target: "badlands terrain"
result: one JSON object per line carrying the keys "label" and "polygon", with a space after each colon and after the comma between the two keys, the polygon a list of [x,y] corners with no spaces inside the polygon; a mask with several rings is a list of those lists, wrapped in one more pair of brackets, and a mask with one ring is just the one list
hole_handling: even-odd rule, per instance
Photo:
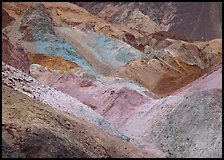
{"label": "badlands terrain", "polygon": [[222,10],[222,2],[216,2],[125,2],[17,2],[2,2],[2,123],[2,158],[9,158],[82,158],[104,157],[109,158],[119,157],[130,158],[138,157],[151,158],[222,158]]}

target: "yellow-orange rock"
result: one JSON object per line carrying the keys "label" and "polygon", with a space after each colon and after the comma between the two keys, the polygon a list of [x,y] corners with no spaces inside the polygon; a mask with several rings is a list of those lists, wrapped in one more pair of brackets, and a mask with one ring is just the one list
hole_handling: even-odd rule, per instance
{"label": "yellow-orange rock", "polygon": [[30,66],[32,64],[38,64],[50,69],[54,70],[58,70],[62,73],[68,72],[68,71],[73,69],[79,67],[78,65],[69,61],[63,59],[63,57],[57,56],[49,56],[41,54],[38,54],[28,53],[28,57],[30,62]]}

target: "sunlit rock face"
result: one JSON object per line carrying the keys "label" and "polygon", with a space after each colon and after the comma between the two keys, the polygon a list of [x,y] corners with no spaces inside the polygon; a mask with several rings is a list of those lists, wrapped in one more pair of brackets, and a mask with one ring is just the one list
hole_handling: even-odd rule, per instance
{"label": "sunlit rock face", "polygon": [[[83,31],[79,29],[73,28],[74,29],[62,27],[61,28],[57,28],[57,32],[58,32],[60,36],[71,42],[73,44],[78,48],[80,53],[84,56],[85,52],[87,52],[93,56],[95,60],[107,65],[112,69],[114,70],[119,68],[131,60],[137,57],[147,58],[146,57],[146,55],[142,52],[129,45],[128,44],[118,40],[105,35],[96,33],[91,31]],[[88,61],[91,63],[91,60]]]}
{"label": "sunlit rock face", "polygon": [[221,45],[221,40],[212,41],[200,43],[191,43],[184,41],[177,40],[173,40],[170,45],[166,47],[159,50],[154,50],[153,46],[149,46],[146,53],[149,58],[138,58],[131,61],[115,73],[116,76],[121,77],[127,77],[136,81],[142,84],[147,88],[159,96],[164,96],[169,95],[176,90],[193,81],[212,69],[212,67],[221,62],[222,52],[220,49]]}
{"label": "sunlit rock face", "polygon": [[[30,64],[38,64],[53,70],[57,70],[61,73],[65,73],[70,72],[75,69],[80,67],[75,63],[73,63],[67,60],[64,60],[63,57],[59,56],[50,56],[41,54],[29,53],[28,52],[28,56]],[[56,64],[58,65],[55,65]]]}

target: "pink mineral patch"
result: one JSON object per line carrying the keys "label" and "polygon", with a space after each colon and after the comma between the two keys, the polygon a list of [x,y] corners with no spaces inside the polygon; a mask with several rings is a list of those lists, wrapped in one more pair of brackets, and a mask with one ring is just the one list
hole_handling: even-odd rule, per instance
{"label": "pink mineral patch", "polygon": [[92,81],[86,78],[79,77],[75,75],[69,74],[60,74],[48,73],[42,72],[38,78],[38,80],[45,84],[57,89],[79,100],[83,103],[89,106],[102,115],[108,120],[112,122],[116,126],[120,128],[127,120],[134,110],[138,108],[142,104],[151,102],[153,99],[134,90],[126,87],[118,88],[114,87],[100,86],[95,85]]}

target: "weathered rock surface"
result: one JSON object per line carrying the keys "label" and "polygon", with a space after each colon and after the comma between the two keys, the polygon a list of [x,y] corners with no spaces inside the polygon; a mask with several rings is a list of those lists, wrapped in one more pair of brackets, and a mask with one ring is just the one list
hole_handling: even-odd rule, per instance
{"label": "weathered rock surface", "polygon": [[44,41],[48,40],[44,37],[48,36],[55,35],[54,28],[54,23],[50,14],[42,3],[40,3],[36,2],[38,3],[33,3],[26,11],[23,16],[21,22],[20,30],[24,35],[23,39],[26,41],[37,41],[39,40]]}
{"label": "weathered rock surface", "polygon": [[3,100],[3,121],[2,125],[3,133],[2,157],[122,157],[168,157],[172,158],[199,157],[221,157],[222,112],[222,39],[216,39],[205,41],[197,41],[221,36],[220,3],[201,3],[157,2],[147,3],[135,2],[131,3],[115,2],[102,3],[90,2],[85,3],[86,10],[71,3],[53,3],[43,2],[39,3],[23,2],[3,2],[3,18],[5,28],[3,30],[2,68]]}
{"label": "weathered rock surface", "polygon": [[57,33],[59,34],[61,38],[63,38],[74,45],[77,49],[78,51],[87,61],[104,75],[107,75],[113,73],[113,71],[121,67],[128,62],[133,59],[139,57],[146,58],[146,55],[128,44],[116,39],[114,39],[110,37],[90,31],[83,31],[79,29],[75,28],[61,27],[60,28],[56,28]]}
{"label": "weathered rock surface", "polygon": [[3,33],[2,42],[2,60],[6,63],[28,74],[29,72],[29,61],[27,56],[22,46],[17,43],[12,43],[9,39],[6,34]]}
{"label": "weathered rock surface", "polygon": [[15,20],[14,18],[9,15],[6,11],[6,9],[5,11],[2,7],[2,29],[3,29],[9,25],[10,23],[11,22]]}
{"label": "weathered rock surface", "polygon": [[[222,144],[221,140],[222,134],[222,105],[221,100],[222,90],[218,89],[206,90],[208,91],[193,92],[184,96],[170,96],[150,102],[138,107],[129,118],[121,130],[124,133],[130,137],[133,143],[146,149],[153,149],[165,152],[167,157],[222,157]],[[139,129],[135,129],[137,125]]]}
{"label": "weathered rock surface", "polygon": [[52,70],[57,70],[61,72],[59,73],[63,73],[72,72],[70,71],[76,68],[79,67],[78,65],[69,61],[63,59],[63,57],[57,56],[50,56],[39,54],[32,53],[28,53],[28,56],[30,65],[34,64],[38,64],[43,66]]}
{"label": "weathered rock surface", "polygon": [[[145,149],[150,150],[154,150],[158,153],[162,155],[162,150],[161,140],[167,135],[162,134],[165,130],[166,126],[169,124],[168,117],[172,112],[179,104],[184,102],[187,92],[180,93],[156,100],[142,95],[132,90],[126,88],[116,89],[118,88],[101,87],[97,87],[94,83],[87,79],[81,78],[73,75],[45,74],[41,73],[38,78],[40,81],[60,90],[61,91],[75,97],[85,104],[91,107],[96,111],[102,115],[117,127],[121,131],[126,135],[131,138],[131,142]],[[216,74],[220,74],[220,64],[216,72],[211,72],[210,75],[204,75],[209,78],[209,82],[212,86],[208,87],[206,92],[210,92],[214,86],[216,89],[216,78],[211,79],[210,76],[219,78]],[[197,83],[201,84],[200,78],[192,83],[190,92],[198,91]],[[177,157],[181,156],[185,157],[187,155],[178,155]],[[217,84],[220,89],[220,78],[219,80],[219,84]],[[202,86],[203,90],[207,88]],[[215,154],[220,153],[218,150]],[[136,126],[139,128],[136,131]],[[204,155],[199,156],[204,158]],[[173,154],[173,152],[169,152]]]}
{"label": "weathered rock surface", "polygon": [[2,138],[2,158],[25,158],[26,156],[22,153],[18,152],[18,150],[17,150],[11,146],[4,140]]}
{"label": "weathered rock surface", "polygon": [[199,3],[191,2],[184,3],[180,2],[109,2],[105,3],[95,2],[90,2],[86,3],[80,2],[74,2],[77,4],[88,10],[91,13],[99,17],[112,22],[125,25],[136,29],[147,34],[159,31],[169,31],[179,33],[192,38],[194,40],[211,40],[217,38],[222,38],[222,31],[221,27],[222,21],[222,3],[218,2],[197,2]]}
{"label": "weathered rock surface", "polygon": [[[127,77],[136,81],[143,85],[150,90],[160,97],[168,95],[174,91],[186,85],[209,71],[211,67],[221,62],[222,52],[220,49],[221,41],[217,41],[214,43],[214,41],[205,42],[201,44],[199,43],[191,43],[177,40],[172,42],[169,46],[159,50],[154,50],[152,46],[148,48],[147,54],[149,58],[145,58],[143,59],[137,58],[131,61],[115,73],[114,75],[120,77]],[[216,44],[216,48],[213,44]]]}
{"label": "weathered rock surface", "polygon": [[163,154],[163,151],[161,145],[161,134],[164,130],[168,123],[167,118],[169,114],[176,106],[179,103],[183,100],[183,96],[167,96],[167,97],[150,101],[136,107],[132,114],[128,117],[120,130],[131,138],[131,142],[145,149],[153,149],[159,151]]}
{"label": "weathered rock surface", "polygon": [[74,98],[48,86],[42,84],[35,79],[26,74],[19,70],[6,64],[3,61],[2,68],[2,83],[29,96],[30,97],[38,100],[55,108],[58,108],[82,119],[101,128],[107,132],[111,134],[115,135],[125,140],[129,140],[129,138],[122,134],[118,131],[107,121],[100,115],[94,111],[89,107],[83,104]]}
{"label": "weathered rock surface", "polygon": [[217,65],[213,67],[212,67],[211,71],[210,71],[201,77],[197,79],[191,83],[175,91],[173,94],[178,95],[182,95],[186,94],[190,92],[197,91],[205,90],[216,89],[222,89],[222,63],[221,63]]}
{"label": "weathered rock surface", "polygon": [[[123,25],[114,24],[106,21],[95,16],[91,14],[83,8],[80,7],[76,5],[69,3],[61,2],[53,3],[55,4],[45,2],[43,4],[47,9],[48,12],[51,13],[53,21],[54,21],[57,26],[72,26],[81,28],[84,30],[90,30],[107,35],[111,37],[121,39],[119,40],[124,40],[126,36],[127,33],[134,35],[135,39],[139,37],[142,37],[143,35],[134,29],[131,29]],[[4,9],[5,9],[10,12],[13,17],[17,19],[22,17],[23,15],[26,11],[32,4],[31,2],[21,2],[17,3],[11,2],[10,3],[4,2],[3,5]]]}
{"label": "weathered rock surface", "polygon": [[87,158],[120,157],[162,157],[162,156],[150,151],[145,151],[123,141],[100,130],[95,126],[75,116],[54,108],[39,101],[25,95],[3,84],[3,104],[2,133],[3,142],[2,147],[2,157],[7,158],[20,158],[18,157],[27,158],[79,158]]}
{"label": "weathered rock surface", "polygon": [[153,100],[153,98],[151,98],[134,90],[127,87],[122,87],[106,85],[98,86],[94,82],[87,78],[82,78],[71,74],[67,74],[51,73],[41,66],[31,66],[30,71],[32,76],[33,76],[42,83],[57,89],[77,99],[83,103],[87,105],[99,113],[116,126],[116,127],[121,128],[124,123],[133,111],[140,105]]}
{"label": "weathered rock surface", "polygon": [[196,92],[186,95],[181,103],[177,105],[173,111],[169,114],[168,119],[168,124],[162,137],[162,143],[164,151],[168,153],[170,157],[197,157],[218,158],[222,157],[222,94],[222,90],[218,89],[212,89],[214,90]]}

